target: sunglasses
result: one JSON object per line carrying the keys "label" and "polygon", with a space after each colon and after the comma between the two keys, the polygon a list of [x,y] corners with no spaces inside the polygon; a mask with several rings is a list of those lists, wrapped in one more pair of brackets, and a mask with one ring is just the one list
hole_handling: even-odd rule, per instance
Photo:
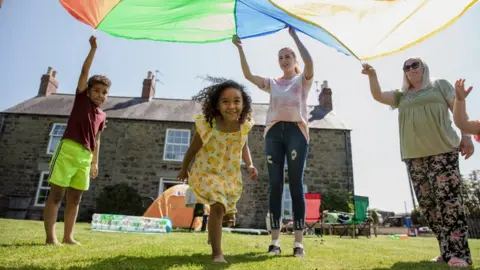
{"label": "sunglasses", "polygon": [[419,62],[415,62],[410,65],[404,65],[403,69],[405,73],[406,72],[410,71],[410,69],[414,70],[418,68],[420,65],[420,63]]}

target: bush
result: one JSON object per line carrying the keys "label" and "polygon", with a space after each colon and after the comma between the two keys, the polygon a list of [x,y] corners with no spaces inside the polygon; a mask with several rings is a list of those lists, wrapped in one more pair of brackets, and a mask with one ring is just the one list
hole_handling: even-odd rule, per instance
{"label": "bush", "polygon": [[222,226],[225,227],[236,227],[236,219],[235,214],[225,214],[222,221]]}
{"label": "bush", "polygon": [[344,212],[350,213],[353,212],[353,206],[351,193],[341,188],[334,184],[330,184],[326,192],[322,194],[322,198],[321,211],[327,210],[331,211]]}
{"label": "bush", "polygon": [[90,223],[92,221],[92,217],[95,212],[94,209],[91,208],[80,210],[77,219],[77,221],[81,222],[85,222]]}
{"label": "bush", "polygon": [[134,187],[129,186],[127,183],[120,183],[110,186],[106,186],[96,200],[96,213],[116,214],[140,216],[143,215],[144,210],[142,204],[142,198]]}
{"label": "bush", "polygon": [[410,217],[413,225],[419,225],[423,227],[427,227],[428,225],[428,224],[425,218],[417,208],[413,209],[415,210],[412,210]]}
{"label": "bush", "polygon": [[379,216],[376,209],[373,209],[372,211],[371,209],[370,216],[372,219],[373,224],[379,224],[380,220],[379,222]]}

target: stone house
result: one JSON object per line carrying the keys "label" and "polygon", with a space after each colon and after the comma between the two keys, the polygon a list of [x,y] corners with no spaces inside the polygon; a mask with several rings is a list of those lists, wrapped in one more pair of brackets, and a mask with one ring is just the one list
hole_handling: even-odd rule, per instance
{"label": "stone house", "polygon": [[[91,182],[90,190],[84,194],[81,205],[80,218],[87,219],[95,209],[95,200],[105,186],[124,181],[136,188],[142,196],[156,197],[171,186],[179,183],[176,178],[184,154],[194,133],[193,115],[200,112],[200,107],[189,100],[153,98],[155,91],[153,74],[149,72],[137,97],[122,97],[110,96],[103,108],[107,114],[108,122],[101,139],[99,170],[99,177]],[[57,92],[59,83],[55,77],[56,72],[49,67],[48,73],[42,75],[38,95],[0,113],[0,188],[0,206],[3,206],[3,216],[8,216],[9,203],[5,198],[24,198],[24,215],[20,218],[41,219],[49,188],[47,180],[49,173],[49,160],[64,131],[74,99],[73,94],[62,94]],[[335,114],[332,110],[332,98],[331,91],[321,91],[319,95],[319,105],[310,106],[311,143],[305,174],[305,186],[308,192],[323,192],[329,184],[335,183],[336,188],[353,191],[353,176],[350,131]],[[253,104],[255,125],[249,136],[249,143],[254,163],[259,171],[259,181],[245,179],[243,195],[238,204],[237,225],[244,227],[264,227],[266,214],[268,207],[268,175],[264,156],[263,133],[268,104]],[[284,194],[284,208],[287,216],[292,207],[287,183]]]}

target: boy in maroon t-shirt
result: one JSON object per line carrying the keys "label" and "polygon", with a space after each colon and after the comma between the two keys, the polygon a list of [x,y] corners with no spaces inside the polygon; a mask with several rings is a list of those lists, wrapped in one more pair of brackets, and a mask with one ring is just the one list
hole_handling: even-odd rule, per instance
{"label": "boy in maroon t-shirt", "polygon": [[44,221],[46,233],[46,244],[60,245],[56,237],[55,226],[57,218],[58,210],[65,194],[67,194],[64,221],[64,235],[63,244],[81,244],[73,239],[73,229],[77,217],[79,205],[83,191],[88,190],[90,177],[95,178],[98,173],[98,157],[100,142],[100,133],[105,128],[106,115],[100,107],[106,101],[111,83],[107,77],[100,75],[95,75],[88,79],[89,72],[97,46],[95,37],[91,36],[89,41],[91,48],[82,68],[76,92],[74,103],[63,138],[58,144],[50,164],[50,173],[49,182],[51,187],[44,211]]}

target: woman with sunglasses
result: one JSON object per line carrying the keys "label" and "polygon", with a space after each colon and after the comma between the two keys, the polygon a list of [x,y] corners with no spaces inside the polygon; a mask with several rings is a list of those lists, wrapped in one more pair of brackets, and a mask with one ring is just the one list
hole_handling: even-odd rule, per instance
{"label": "woman with sunglasses", "polygon": [[403,64],[403,84],[400,90],[382,92],[375,70],[372,66],[364,63],[362,73],[368,75],[372,97],[382,104],[390,105],[393,109],[398,108],[399,112],[399,120],[401,156],[407,167],[420,206],[420,210],[428,221],[429,226],[435,234],[440,246],[440,255],[432,260],[435,262],[447,262],[449,266],[460,267],[468,267],[472,262],[467,237],[467,225],[461,191],[461,177],[459,169],[459,150],[467,160],[473,153],[473,143],[470,135],[464,134],[459,138],[453,127],[449,112],[449,108],[452,112],[455,99],[455,91],[451,83],[443,79],[432,80],[426,63],[419,58],[410,58]]}

